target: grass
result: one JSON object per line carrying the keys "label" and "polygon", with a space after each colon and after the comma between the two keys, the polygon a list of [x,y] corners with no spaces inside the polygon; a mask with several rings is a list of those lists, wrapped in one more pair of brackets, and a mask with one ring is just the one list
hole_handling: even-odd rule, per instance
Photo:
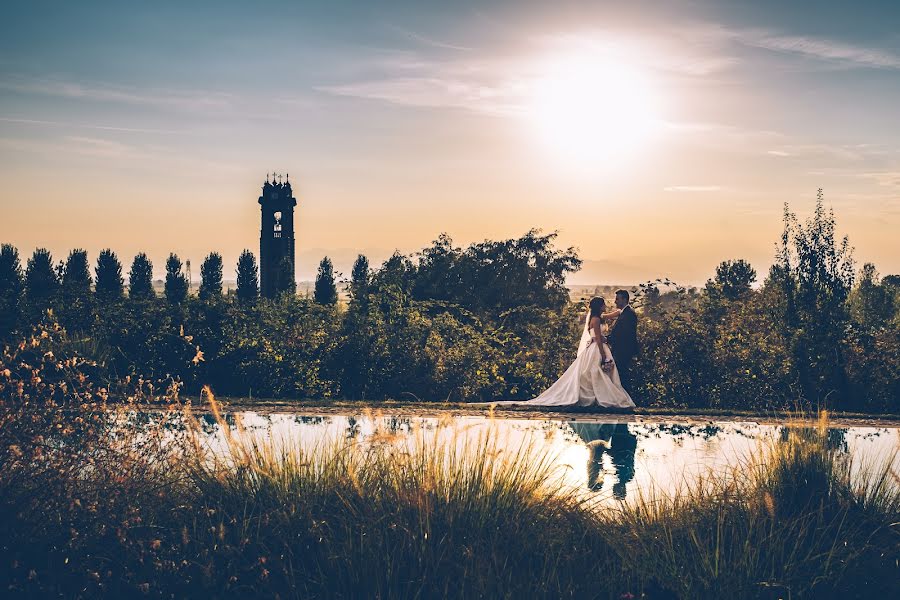
{"label": "grass", "polygon": [[826,444],[827,415],[813,428],[798,425],[731,470],[708,474],[694,485],[668,497],[648,493],[617,508],[598,509],[563,484],[551,458],[528,445],[510,449],[489,431],[476,438],[459,435],[447,424],[446,435],[429,437],[419,430],[402,439],[381,431],[366,443],[338,440],[308,448],[291,440],[262,439],[227,425],[211,395],[209,404],[223,432],[223,445],[212,447],[189,412],[182,415],[187,428],[174,430],[161,417],[129,428],[127,410],[88,406],[75,411],[4,406],[0,429],[0,584],[7,595],[26,597],[150,597],[409,598],[443,597],[750,598],[864,598],[890,596],[900,591],[900,485],[890,467],[894,457],[864,466],[851,478],[852,463]]}

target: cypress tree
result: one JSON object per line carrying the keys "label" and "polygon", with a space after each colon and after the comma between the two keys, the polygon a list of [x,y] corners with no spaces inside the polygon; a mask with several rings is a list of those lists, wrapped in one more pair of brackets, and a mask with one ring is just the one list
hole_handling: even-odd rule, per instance
{"label": "cypress tree", "polygon": [[0,338],[4,338],[15,329],[21,314],[21,301],[24,284],[21,263],[17,249],[9,244],[1,244],[0,249]]}
{"label": "cypress tree", "polygon": [[182,270],[182,263],[176,254],[171,253],[168,258],[166,264],[165,295],[167,300],[173,304],[181,304],[187,299],[188,283],[187,279]]}
{"label": "cypress tree", "polygon": [[46,248],[37,248],[27,263],[25,274],[25,295],[31,315],[35,317],[50,306],[58,293],[59,287],[58,273],[54,270],[52,256]]}
{"label": "cypress tree", "polygon": [[149,259],[146,254],[142,252],[136,255],[133,260],[129,274],[129,297],[133,299],[148,299],[154,296],[152,280],[152,263]]}
{"label": "cypress tree", "polygon": [[59,311],[61,321],[66,328],[71,330],[84,331],[90,326],[92,319],[91,310],[92,300],[90,268],[86,250],[76,249],[71,251],[65,263],[62,273],[61,289],[62,293]]}
{"label": "cypress tree", "polygon": [[288,257],[283,257],[278,266],[276,284],[276,294],[287,294],[293,297],[296,293],[296,283],[293,264]]}
{"label": "cypress tree", "polygon": [[336,305],[338,297],[337,290],[335,281],[335,277],[331,260],[326,255],[320,263],[315,283],[314,294],[314,301],[319,304],[326,305]]}
{"label": "cypress tree", "polygon": [[244,301],[251,302],[257,299],[259,295],[258,272],[258,267],[256,259],[253,253],[246,249],[240,255],[237,265],[237,296],[239,300]]}
{"label": "cypress tree", "polygon": [[79,298],[84,299],[90,294],[92,281],[89,269],[89,265],[86,251],[82,249],[76,249],[71,251],[66,261],[62,278],[62,289],[64,299],[68,302]]}
{"label": "cypress tree", "polygon": [[123,297],[124,289],[124,282],[122,274],[122,266],[115,253],[110,249],[104,249],[98,257],[97,264],[95,271],[96,277],[96,283],[95,287],[97,296],[101,301],[107,302],[118,301]]}
{"label": "cypress tree", "polygon": [[369,282],[370,273],[369,272],[369,262],[366,256],[359,254],[352,267],[350,287],[350,293],[352,301],[357,303],[365,301],[368,296]]}
{"label": "cypress tree", "polygon": [[199,292],[200,298],[206,300],[214,298],[218,298],[222,296],[223,279],[223,263],[221,255],[213,251],[206,257],[201,266],[201,282]]}

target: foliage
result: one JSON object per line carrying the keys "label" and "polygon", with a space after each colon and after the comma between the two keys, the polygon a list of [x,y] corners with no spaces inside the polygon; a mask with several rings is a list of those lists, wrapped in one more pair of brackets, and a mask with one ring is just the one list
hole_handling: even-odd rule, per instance
{"label": "foliage", "polygon": [[326,256],[320,262],[315,282],[314,293],[314,301],[319,304],[326,305],[335,305],[338,299],[338,295],[332,261]]}
{"label": "foliage", "polygon": [[823,401],[836,392],[838,402],[847,402],[851,396],[844,363],[843,346],[835,341],[843,336],[850,320],[847,302],[854,278],[854,265],[852,250],[846,237],[838,244],[835,234],[835,220],[832,212],[825,210],[822,190],[819,190],[813,215],[804,225],[785,207],[782,241],[771,278],[780,289],[781,298],[776,310],[788,338],[802,396],[812,401]]}
{"label": "foliage", "polygon": [[368,296],[371,275],[368,258],[360,253],[355,261],[352,268],[350,285],[349,290],[351,301],[356,303],[365,302]]}
{"label": "foliage", "polygon": [[879,328],[888,325],[893,318],[898,308],[896,291],[889,284],[884,284],[879,281],[879,276],[874,264],[866,263],[861,270],[859,280],[857,285],[850,295],[850,314],[854,323],[859,326],[871,328]]}
{"label": "foliage", "polygon": [[[586,310],[583,301],[558,301],[558,283],[552,278],[578,257],[547,246],[551,239],[531,232],[522,238],[458,248],[444,235],[417,256],[396,253],[372,270],[364,256],[357,259],[349,284],[350,302],[342,307],[290,294],[248,302],[239,294],[209,303],[190,296],[180,260],[172,254],[167,262],[166,303],[153,296],[123,305],[97,305],[79,314],[90,327],[90,335],[76,336],[82,351],[97,361],[110,381],[137,374],[181,380],[194,395],[206,384],[222,394],[242,397],[389,399],[484,401],[533,398],[558,378],[574,357]],[[788,210],[778,261],[758,290],[752,286],[755,270],[743,259],[723,262],[706,288],[698,292],[659,278],[632,289],[632,305],[639,311],[639,352],[633,370],[637,405],[767,411],[800,405],[813,408],[824,402],[848,410],[900,413],[900,306],[883,300],[895,289],[890,275],[879,282],[874,268],[866,266],[856,287],[851,285],[849,245],[835,242],[833,217],[823,209],[821,196],[812,220],[802,227]],[[69,316],[78,315],[54,292],[43,298],[26,298],[6,335],[25,330],[51,307],[64,323],[81,329]],[[52,260],[39,251],[29,264],[33,288],[40,288],[40,271],[53,282]],[[251,292],[255,290],[254,256],[246,251],[241,259]],[[16,288],[14,249],[5,250],[7,279]],[[550,278],[538,291],[527,291],[524,282]],[[337,290],[324,285],[329,301]]]}
{"label": "foliage", "polygon": [[105,249],[99,254],[95,271],[96,275],[96,280],[95,289],[98,300],[105,302],[114,302],[122,299],[124,292],[124,281],[122,275],[122,267],[115,253],[109,249]]}
{"label": "foliage", "polygon": [[152,283],[153,267],[152,263],[145,253],[141,252],[134,257],[129,274],[129,297],[134,300],[145,300],[155,296]]}
{"label": "foliage", "polygon": [[290,257],[284,256],[279,263],[276,272],[275,288],[276,292],[276,296],[283,295],[292,296],[296,294],[296,282],[294,265]]}
{"label": "foliage", "polygon": [[252,302],[258,299],[259,295],[258,267],[256,259],[253,253],[246,249],[241,254],[238,261],[236,274],[237,292],[238,299],[243,302]]}
{"label": "foliage", "polygon": [[91,279],[88,260],[86,251],[78,249],[70,252],[64,267],[61,284],[61,294],[58,312],[61,324],[71,331],[87,331],[92,323],[92,302]]}
{"label": "foliage", "polygon": [[17,249],[9,244],[1,244],[0,249],[0,340],[4,339],[14,331],[21,317],[22,303],[22,296],[24,288],[24,283],[21,263]]}
{"label": "foliage", "polygon": [[568,302],[568,292],[565,286],[566,274],[579,270],[581,263],[574,248],[559,250],[553,246],[557,233],[543,234],[534,228],[520,238],[500,241],[487,241],[469,246],[466,250],[454,247],[448,235],[442,234],[432,245],[421,252],[411,288],[414,298],[448,301],[480,314],[488,312],[497,313],[523,306],[560,309]]}
{"label": "foliage", "polygon": [[707,282],[706,287],[707,296],[714,297],[720,295],[731,301],[736,300],[749,293],[752,285],[756,281],[757,275],[755,269],[745,260],[740,259],[732,261],[723,261],[716,269],[716,274],[714,279]]}
{"label": "foliage", "polygon": [[223,285],[223,263],[221,255],[213,251],[206,257],[201,266],[201,282],[199,291],[199,295],[202,300],[208,300],[221,297]]}
{"label": "foliage", "polygon": [[59,290],[59,279],[57,273],[54,269],[52,256],[48,250],[43,248],[37,248],[27,263],[24,280],[25,290],[25,295],[30,311],[30,316],[32,320],[39,318],[43,311],[50,307]]}
{"label": "foliage", "polygon": [[168,258],[166,264],[166,275],[164,287],[165,297],[170,304],[177,305],[182,304],[187,299],[187,295],[189,283],[186,276],[182,271],[183,264],[176,254],[171,253]]}

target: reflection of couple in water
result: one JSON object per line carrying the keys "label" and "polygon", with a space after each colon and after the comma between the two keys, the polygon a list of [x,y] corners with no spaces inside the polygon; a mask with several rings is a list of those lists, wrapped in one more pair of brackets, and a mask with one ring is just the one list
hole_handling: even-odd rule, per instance
{"label": "reflection of couple in water", "polygon": [[637,436],[630,432],[626,423],[585,423],[573,422],[569,424],[578,436],[585,442],[589,450],[587,469],[587,487],[594,491],[600,491],[603,486],[603,455],[608,453],[616,472],[617,480],[612,488],[613,496],[618,499],[624,499],[626,495],[626,485],[634,478],[635,468],[635,457],[637,446]]}

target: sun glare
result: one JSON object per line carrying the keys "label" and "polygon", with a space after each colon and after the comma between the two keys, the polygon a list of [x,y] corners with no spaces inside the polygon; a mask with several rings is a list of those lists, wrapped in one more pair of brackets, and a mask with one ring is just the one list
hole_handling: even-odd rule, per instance
{"label": "sun glare", "polygon": [[545,148],[562,164],[573,169],[601,172],[612,166],[619,165],[647,144],[659,128],[656,94],[646,77],[640,71],[625,64],[589,55],[572,55],[548,61],[535,82],[529,115]]}

